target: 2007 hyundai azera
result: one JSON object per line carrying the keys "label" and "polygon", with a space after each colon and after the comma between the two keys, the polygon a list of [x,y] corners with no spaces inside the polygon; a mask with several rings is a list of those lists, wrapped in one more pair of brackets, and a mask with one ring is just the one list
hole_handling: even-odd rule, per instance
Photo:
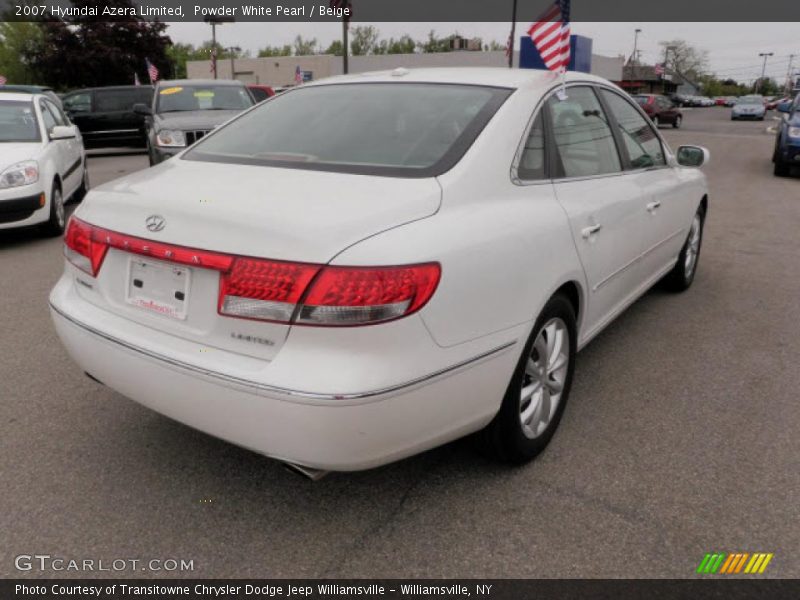
{"label": "2007 hyundai azera", "polygon": [[658,280],[678,291],[689,287],[695,275],[707,208],[707,185],[698,167],[709,158],[705,148],[683,145],[674,154],[636,103],[617,87],[597,77],[575,73],[562,77],[545,72],[496,69],[400,70],[340,77],[298,87],[247,111],[164,164],[121,178],[93,190],[71,219],[65,237],[66,268],[49,298],[56,329],[72,357],[87,374],[135,401],[200,430],[280,460],[307,472],[363,469],[387,463],[472,433],[499,458],[516,463],[531,459],[545,447],[561,419],[570,390],[577,351]]}

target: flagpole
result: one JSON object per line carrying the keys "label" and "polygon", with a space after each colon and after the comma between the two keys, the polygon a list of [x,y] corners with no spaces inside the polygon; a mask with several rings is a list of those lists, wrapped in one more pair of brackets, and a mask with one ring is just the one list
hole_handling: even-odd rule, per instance
{"label": "flagpole", "polygon": [[513,0],[512,6],[512,10],[511,31],[509,44],[508,63],[508,68],[513,68],[514,47],[515,27],[516,23],[517,7],[517,0]]}

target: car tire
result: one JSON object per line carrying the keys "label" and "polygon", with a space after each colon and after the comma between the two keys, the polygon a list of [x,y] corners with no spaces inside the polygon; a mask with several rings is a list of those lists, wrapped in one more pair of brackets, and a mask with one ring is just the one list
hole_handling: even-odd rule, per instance
{"label": "car tire", "polygon": [[64,205],[64,201],[60,184],[55,180],[51,189],[50,200],[50,208],[49,219],[42,226],[42,232],[47,236],[54,237],[62,235],[64,231],[66,220],[66,214]]}
{"label": "car tire", "polygon": [[677,261],[673,268],[662,280],[666,288],[675,292],[682,292],[688,290],[691,286],[695,277],[699,260],[702,243],[705,218],[705,211],[701,205],[693,218],[687,238],[681,250]]}
{"label": "car tire", "polygon": [[90,186],[89,182],[89,178],[88,169],[84,161],[84,167],[83,178],[80,186],[73,195],[72,200],[75,202],[81,202],[88,192]]}
{"label": "car tire", "polygon": [[681,116],[677,116],[674,121],[673,124],[673,128],[677,129],[680,128],[682,122],[682,118]]}
{"label": "car tire", "polygon": [[774,175],[780,177],[785,177],[789,176],[790,172],[790,166],[777,158],[774,162]]}
{"label": "car tire", "polygon": [[561,294],[556,294],[547,303],[538,318],[513,373],[498,413],[489,425],[477,435],[478,444],[483,452],[505,463],[520,464],[530,461],[543,451],[551,439],[561,419],[568,399],[573,377],[577,342],[577,332],[575,311],[569,299]]}

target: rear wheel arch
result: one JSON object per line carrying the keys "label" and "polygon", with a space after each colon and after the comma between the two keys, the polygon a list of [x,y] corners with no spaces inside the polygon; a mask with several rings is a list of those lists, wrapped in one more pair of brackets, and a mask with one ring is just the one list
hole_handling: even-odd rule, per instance
{"label": "rear wheel arch", "polygon": [[584,302],[582,290],[578,283],[575,281],[568,281],[560,286],[550,297],[560,294],[564,295],[569,301],[573,308],[576,321],[579,325],[582,313],[582,309]]}

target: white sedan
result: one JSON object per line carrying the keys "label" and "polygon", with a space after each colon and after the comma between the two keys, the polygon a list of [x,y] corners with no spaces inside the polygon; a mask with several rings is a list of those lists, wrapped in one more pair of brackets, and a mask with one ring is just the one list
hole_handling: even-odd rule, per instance
{"label": "white sedan", "polygon": [[660,279],[676,291],[688,289],[695,275],[708,203],[706,179],[697,168],[709,157],[703,147],[683,146],[674,154],[636,103],[609,81],[583,74],[567,74],[565,96],[559,78],[546,72],[496,69],[397,70],[392,72],[341,77],[295,88],[251,109],[168,162],[96,188],[74,215],[66,233],[66,269],[49,297],[55,326],[70,354],[87,374],[130,398],[190,426],[275,458],[313,477],[330,470],[357,470],[384,464],[478,431],[486,449],[508,462],[526,462],[545,448],[561,419],[570,390],[577,351]]}
{"label": "white sedan", "polygon": [[85,153],[80,132],[49,97],[41,94],[3,93],[0,97],[0,230],[39,224],[46,234],[55,235],[63,234],[65,222],[64,199],[80,199],[88,188]]}

